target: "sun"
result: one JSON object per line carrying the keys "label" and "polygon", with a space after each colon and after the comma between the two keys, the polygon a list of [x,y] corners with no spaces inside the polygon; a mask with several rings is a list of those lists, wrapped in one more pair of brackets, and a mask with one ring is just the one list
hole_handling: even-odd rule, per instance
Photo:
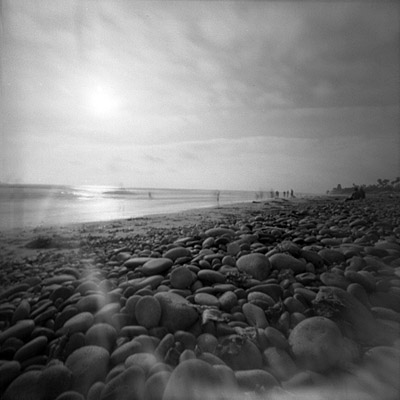
{"label": "sun", "polygon": [[118,108],[119,103],[118,98],[114,92],[109,88],[105,86],[97,85],[92,88],[87,90],[86,106],[89,112],[94,115],[98,117],[104,117],[111,116],[115,114]]}

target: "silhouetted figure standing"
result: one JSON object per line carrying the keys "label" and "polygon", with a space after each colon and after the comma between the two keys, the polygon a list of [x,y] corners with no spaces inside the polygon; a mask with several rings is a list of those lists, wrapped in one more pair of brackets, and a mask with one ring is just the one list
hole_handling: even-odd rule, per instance
{"label": "silhouetted figure standing", "polygon": [[219,209],[220,205],[220,191],[217,191],[216,194],[217,206]]}
{"label": "silhouetted figure standing", "polygon": [[276,191],[275,194],[278,199],[279,197],[279,191]]}

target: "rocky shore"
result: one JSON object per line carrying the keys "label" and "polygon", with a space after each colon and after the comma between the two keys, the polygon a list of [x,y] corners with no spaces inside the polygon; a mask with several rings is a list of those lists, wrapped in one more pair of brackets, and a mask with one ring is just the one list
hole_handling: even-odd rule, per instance
{"label": "rocky shore", "polygon": [[0,233],[0,398],[6,400],[70,400],[277,399],[398,399],[400,390],[400,199],[384,196],[349,202],[333,198],[253,203],[128,220]]}

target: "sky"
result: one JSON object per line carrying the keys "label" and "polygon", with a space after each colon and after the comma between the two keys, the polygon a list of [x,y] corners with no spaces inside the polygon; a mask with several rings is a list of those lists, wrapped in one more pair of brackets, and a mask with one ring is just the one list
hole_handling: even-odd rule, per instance
{"label": "sky", "polygon": [[241,1],[3,0],[1,4],[1,102],[0,181],[7,182],[79,185],[120,185],[132,187],[262,190],[294,190],[298,192],[323,193],[334,187],[376,182],[377,178],[390,179],[400,176],[399,55],[400,1]]}

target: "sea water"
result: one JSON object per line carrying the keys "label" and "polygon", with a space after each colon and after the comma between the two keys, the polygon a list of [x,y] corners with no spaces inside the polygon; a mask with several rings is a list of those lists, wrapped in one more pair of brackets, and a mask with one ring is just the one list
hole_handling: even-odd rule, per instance
{"label": "sea water", "polygon": [[148,215],[178,212],[190,209],[211,207],[242,202],[250,202],[260,198],[260,192],[244,191],[227,191],[205,190],[134,188],[126,188],[107,186],[60,186],[38,185],[23,185],[0,185],[0,230],[6,230],[16,228],[29,228],[41,226],[48,226],[111,220],[116,219],[135,218]]}

